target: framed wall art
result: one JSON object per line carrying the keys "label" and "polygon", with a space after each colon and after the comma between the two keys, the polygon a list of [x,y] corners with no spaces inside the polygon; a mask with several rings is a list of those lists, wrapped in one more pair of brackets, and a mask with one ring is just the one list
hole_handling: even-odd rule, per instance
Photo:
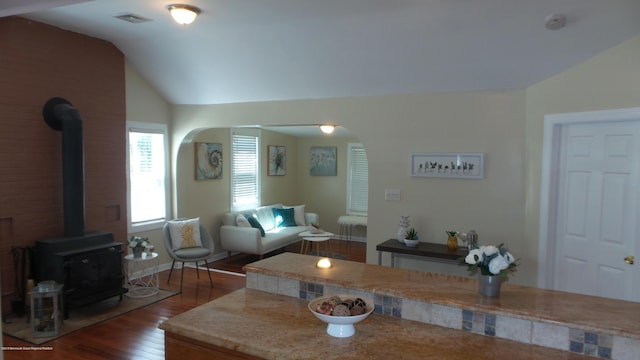
{"label": "framed wall art", "polygon": [[286,147],[284,146],[268,145],[268,151],[267,174],[270,176],[282,176],[286,175]]}
{"label": "framed wall art", "polygon": [[213,143],[195,142],[195,166],[196,172],[195,176],[196,180],[221,179],[222,177],[223,164],[222,151],[222,144]]}
{"label": "framed wall art", "polygon": [[458,178],[475,179],[481,179],[484,175],[483,166],[484,168],[484,157],[483,153],[412,153],[410,157],[411,176],[422,177]]}
{"label": "framed wall art", "polygon": [[337,147],[311,147],[310,152],[310,176],[337,176]]}

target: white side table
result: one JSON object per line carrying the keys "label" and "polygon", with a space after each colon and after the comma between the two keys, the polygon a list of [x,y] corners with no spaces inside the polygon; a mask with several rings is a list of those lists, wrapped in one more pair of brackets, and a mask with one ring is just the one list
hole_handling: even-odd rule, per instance
{"label": "white side table", "polygon": [[[299,234],[302,238],[301,250],[301,254],[306,252],[307,246],[307,241],[311,246],[311,252],[313,249],[313,244],[315,241],[317,250],[317,255],[320,256],[320,243],[329,240],[334,234],[329,232],[313,233],[309,231],[306,231]],[[330,247],[330,242],[327,249],[331,252]]]}
{"label": "white side table", "polygon": [[150,254],[143,252],[141,258],[134,258],[133,254],[126,255],[124,258],[126,263],[126,278],[125,282],[128,289],[127,296],[134,298],[140,298],[155,295],[159,290],[159,282],[158,269],[159,263],[158,254],[154,252]]}

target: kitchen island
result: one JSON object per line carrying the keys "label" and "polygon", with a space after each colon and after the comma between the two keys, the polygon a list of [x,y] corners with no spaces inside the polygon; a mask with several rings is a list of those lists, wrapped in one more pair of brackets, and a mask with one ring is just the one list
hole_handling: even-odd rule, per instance
{"label": "kitchen island", "polygon": [[[210,351],[219,351],[233,358],[301,359],[309,358],[346,359],[368,358],[373,359],[403,358],[478,359],[524,358],[529,359],[576,359],[589,358],[638,359],[640,355],[640,304],[507,284],[503,285],[502,294],[498,299],[481,297],[477,293],[477,281],[471,277],[460,277],[336,260],[330,269],[315,268],[317,257],[290,253],[285,253],[247,265],[247,288],[221,298],[170,319],[160,326],[165,330],[167,359],[193,352],[211,355]],[[325,333],[326,324],[315,318],[306,307],[308,300],[323,295],[343,293],[373,297],[377,311],[356,326],[356,335],[345,339],[333,338]]]}

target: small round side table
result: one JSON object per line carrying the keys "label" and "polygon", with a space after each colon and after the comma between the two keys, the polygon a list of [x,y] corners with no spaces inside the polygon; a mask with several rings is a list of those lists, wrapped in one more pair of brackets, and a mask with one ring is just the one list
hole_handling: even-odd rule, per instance
{"label": "small round side table", "polygon": [[158,269],[159,263],[158,254],[154,252],[150,254],[144,252],[140,258],[135,258],[132,253],[124,257],[126,264],[126,279],[125,281],[128,291],[125,295],[132,298],[140,298],[155,295],[159,290],[159,282]]}
{"label": "small round side table", "polygon": [[[301,254],[306,254],[308,250],[313,251],[313,243],[316,243],[317,252],[317,256],[320,256],[320,243],[331,239],[334,234],[329,232],[313,233],[309,231],[306,231],[299,234],[302,238],[301,249]],[[328,251],[327,256],[331,253],[330,241],[328,244],[327,242]],[[310,247],[307,251],[307,245],[310,245]]]}

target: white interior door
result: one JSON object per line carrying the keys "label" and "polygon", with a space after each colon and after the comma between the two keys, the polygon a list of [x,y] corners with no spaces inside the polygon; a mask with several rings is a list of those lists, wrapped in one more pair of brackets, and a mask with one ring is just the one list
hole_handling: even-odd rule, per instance
{"label": "white interior door", "polygon": [[628,300],[640,301],[639,276],[640,263],[633,265],[630,256],[636,256],[635,249],[640,250],[639,222],[640,218],[639,196],[640,178],[640,121],[580,123],[563,125],[560,132],[559,156],[557,163],[557,190],[555,236],[555,249],[553,289]]}

